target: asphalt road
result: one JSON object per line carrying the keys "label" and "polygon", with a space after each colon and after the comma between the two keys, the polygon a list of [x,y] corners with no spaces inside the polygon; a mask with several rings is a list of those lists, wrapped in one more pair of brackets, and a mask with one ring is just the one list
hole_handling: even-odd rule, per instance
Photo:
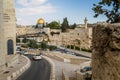
{"label": "asphalt road", "polygon": [[39,61],[36,61],[32,60],[32,55],[27,55],[30,59],[31,60],[31,64],[30,68],[26,71],[20,76],[15,80],[49,80],[50,78],[50,65],[47,61],[43,59]]}

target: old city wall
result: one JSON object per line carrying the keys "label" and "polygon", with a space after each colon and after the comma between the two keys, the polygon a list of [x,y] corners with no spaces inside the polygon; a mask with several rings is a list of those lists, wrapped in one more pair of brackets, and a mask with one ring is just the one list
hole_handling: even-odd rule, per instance
{"label": "old city wall", "polygon": [[[86,28],[88,29],[84,28],[78,28],[80,29],[76,29],[74,33],[76,34],[76,39],[81,39],[80,40],[80,44],[81,48],[88,49],[90,49],[92,36],[92,28]],[[80,38],[78,38],[78,37],[79,37]],[[78,45],[79,47],[79,44]]]}
{"label": "old city wall", "polygon": [[[44,31],[48,34],[50,42],[50,44],[57,45],[64,45],[62,44],[67,45],[75,45],[82,48],[86,49],[90,49],[92,37],[92,28],[90,27],[86,29],[87,28],[82,27],[78,27],[73,30],[69,30],[69,31],[65,33],[61,33],[61,30],[55,29],[45,28],[41,31]],[[40,29],[36,29],[31,26],[30,28],[30,26],[28,27],[23,26],[25,27],[19,27],[18,25],[17,29],[16,34],[17,32],[17,36],[28,34],[39,33],[40,31]],[[51,35],[50,32],[58,32],[61,34],[57,34]]]}
{"label": "old city wall", "polygon": [[93,32],[93,47],[92,62],[92,80],[120,80],[120,24],[108,24],[104,25],[96,25],[98,26],[94,27]]}

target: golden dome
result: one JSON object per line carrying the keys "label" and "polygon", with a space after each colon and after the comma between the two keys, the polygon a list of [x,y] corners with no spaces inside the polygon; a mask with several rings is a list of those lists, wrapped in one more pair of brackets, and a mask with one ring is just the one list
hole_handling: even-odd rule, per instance
{"label": "golden dome", "polygon": [[45,23],[44,19],[40,18],[38,21],[38,24],[44,24]]}

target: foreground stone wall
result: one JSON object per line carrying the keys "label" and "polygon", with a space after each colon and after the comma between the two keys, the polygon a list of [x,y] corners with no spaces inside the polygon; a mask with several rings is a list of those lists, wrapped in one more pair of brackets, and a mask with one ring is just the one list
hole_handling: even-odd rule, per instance
{"label": "foreground stone wall", "polygon": [[96,25],[98,26],[94,27],[93,32],[93,47],[92,62],[92,80],[120,80],[120,24],[108,24],[104,25]]}
{"label": "foreground stone wall", "polygon": [[[6,56],[8,56],[8,54],[15,54],[16,52],[16,32],[15,34],[16,30],[16,22],[15,11],[14,4],[14,0],[0,0],[0,71],[5,69],[6,60]],[[12,45],[9,45],[10,44]]]}

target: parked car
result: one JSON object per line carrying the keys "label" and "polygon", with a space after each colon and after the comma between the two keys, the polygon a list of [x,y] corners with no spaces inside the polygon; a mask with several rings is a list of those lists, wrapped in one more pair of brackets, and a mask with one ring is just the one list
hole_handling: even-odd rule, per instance
{"label": "parked car", "polygon": [[85,72],[93,70],[91,69],[93,68],[89,66],[85,66],[84,68],[79,71],[81,72]]}
{"label": "parked car", "polygon": [[20,53],[21,49],[21,48],[17,46],[16,48],[16,52],[19,53]]}
{"label": "parked car", "polygon": [[42,56],[40,55],[35,55],[31,58],[33,58],[33,60],[41,60],[42,58]]}

